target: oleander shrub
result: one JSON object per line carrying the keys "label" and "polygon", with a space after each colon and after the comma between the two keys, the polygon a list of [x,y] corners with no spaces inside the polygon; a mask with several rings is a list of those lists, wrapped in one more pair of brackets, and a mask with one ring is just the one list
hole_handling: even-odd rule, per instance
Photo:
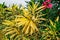
{"label": "oleander shrub", "polygon": [[[29,0],[31,1],[27,2],[26,1],[27,5],[26,7],[22,6],[18,6],[13,4],[13,6],[9,7],[8,7],[3,3],[4,4],[0,4],[0,40],[60,40],[60,11],[59,13],[60,8],[59,10],[60,4],[59,5],[60,1],[58,0]],[[44,4],[45,1],[46,4]]]}

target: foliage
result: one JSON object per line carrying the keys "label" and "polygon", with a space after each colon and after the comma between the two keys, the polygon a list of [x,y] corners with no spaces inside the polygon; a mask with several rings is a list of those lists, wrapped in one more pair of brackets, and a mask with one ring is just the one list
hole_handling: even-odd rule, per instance
{"label": "foliage", "polygon": [[60,11],[59,7],[60,7],[58,2],[58,5],[54,4],[59,1],[55,0],[53,0],[50,2],[54,5],[53,6],[51,9],[47,8],[46,9],[44,8],[46,7],[41,4],[45,1],[43,0],[31,0],[31,1],[27,3],[27,7],[20,6],[20,7],[16,5],[14,5],[11,7],[9,7],[5,6],[4,2],[3,4],[0,4],[0,40],[59,40],[60,38],[60,17],[59,12],[60,14],[59,9]]}
{"label": "foliage", "polygon": [[[13,39],[16,40],[18,38],[18,40],[22,39],[18,37],[21,37],[20,36],[28,34],[31,35],[34,33],[39,31],[38,26],[39,28],[40,22],[41,24],[43,20],[47,20],[46,19],[41,17],[45,15],[46,14],[42,14],[40,11],[44,10],[42,8],[44,7],[39,7],[38,9],[38,5],[33,3],[34,2],[30,2],[32,3],[32,7],[29,3],[29,6],[26,8],[22,7],[20,8],[16,5],[11,6],[13,7],[7,8],[9,7],[1,9],[0,13],[1,15],[2,20],[3,19],[1,22],[1,26],[4,25],[6,25],[6,28],[5,26],[2,30],[1,28],[3,35],[4,33],[4,37],[5,35],[8,39],[13,40]],[[20,35],[20,31],[22,34],[23,35]],[[20,13],[20,11],[21,11],[21,12]]]}
{"label": "foliage", "polygon": [[[60,27],[59,16],[58,16],[54,22],[51,20],[48,21],[50,22],[47,26],[46,24],[46,29],[44,29],[42,36],[42,38],[48,40],[48,39],[51,40],[58,40],[60,38],[60,34],[59,30],[60,32]],[[57,35],[57,33],[58,33],[58,34]]]}
{"label": "foliage", "polygon": [[[50,19],[54,21],[54,19],[58,16],[60,16],[60,0],[51,0],[51,2],[53,6],[51,9],[48,8],[42,11],[43,14],[46,14],[45,18]],[[29,2],[27,2],[27,4],[32,4],[30,2],[33,1],[35,3],[39,3],[39,7],[38,5],[39,8],[45,0],[32,0]],[[52,15],[53,15],[53,16],[52,17]]]}

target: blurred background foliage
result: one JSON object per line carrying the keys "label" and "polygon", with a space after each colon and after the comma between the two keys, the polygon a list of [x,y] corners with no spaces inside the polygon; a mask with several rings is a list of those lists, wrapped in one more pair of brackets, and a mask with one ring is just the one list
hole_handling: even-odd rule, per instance
{"label": "blurred background foliage", "polygon": [[[44,17],[46,18],[54,20],[56,18],[54,17],[60,16],[60,0],[51,0],[52,5],[53,5],[52,9],[48,9],[48,8],[43,11],[41,11],[45,14],[48,14]],[[39,7],[38,5],[39,8],[45,0],[30,0],[33,1],[35,3],[39,3]],[[26,3],[30,4],[32,3],[28,2]],[[52,15],[53,15],[53,16],[52,17]]]}

